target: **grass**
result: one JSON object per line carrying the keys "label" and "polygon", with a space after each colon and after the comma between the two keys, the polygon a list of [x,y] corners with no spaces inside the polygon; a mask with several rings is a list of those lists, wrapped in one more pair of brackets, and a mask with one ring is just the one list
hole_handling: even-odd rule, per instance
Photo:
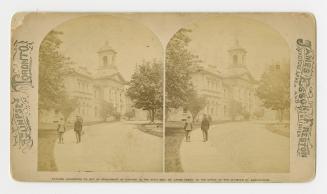
{"label": "grass", "polygon": [[289,137],[290,137],[290,133],[289,129],[290,127],[290,123],[288,122],[278,122],[274,123],[269,123],[265,124],[266,129],[273,133],[275,133],[282,136]]}
{"label": "grass", "polygon": [[137,129],[138,129],[143,132],[145,133],[159,137],[163,137],[163,128],[162,123],[158,124],[152,124],[148,123],[150,124],[141,124],[137,125]]}

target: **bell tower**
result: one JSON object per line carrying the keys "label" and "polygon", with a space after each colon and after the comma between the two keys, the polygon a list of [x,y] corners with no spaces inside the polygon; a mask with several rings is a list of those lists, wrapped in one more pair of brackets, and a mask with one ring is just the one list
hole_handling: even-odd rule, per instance
{"label": "bell tower", "polygon": [[115,50],[110,47],[108,41],[106,41],[104,46],[98,50],[99,63],[99,67],[102,69],[116,69],[115,62],[115,60],[117,52]]}
{"label": "bell tower", "polygon": [[235,44],[229,51],[228,49],[229,55],[229,61],[230,67],[242,67],[246,65],[246,50],[241,47],[240,47],[238,39],[237,41],[236,39]]}

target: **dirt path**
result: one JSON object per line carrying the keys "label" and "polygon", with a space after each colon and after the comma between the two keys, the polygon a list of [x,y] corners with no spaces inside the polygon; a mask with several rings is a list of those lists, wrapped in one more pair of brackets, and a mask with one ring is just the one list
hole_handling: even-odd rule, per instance
{"label": "dirt path", "polygon": [[194,130],[191,135],[191,142],[187,142],[183,141],[181,145],[180,152],[182,167],[185,172],[271,172],[280,173],[289,171],[289,138],[273,133],[265,129],[264,125],[251,122],[244,122],[240,123],[230,123],[220,124],[212,127],[209,132],[209,142],[202,142],[202,135],[201,130]]}

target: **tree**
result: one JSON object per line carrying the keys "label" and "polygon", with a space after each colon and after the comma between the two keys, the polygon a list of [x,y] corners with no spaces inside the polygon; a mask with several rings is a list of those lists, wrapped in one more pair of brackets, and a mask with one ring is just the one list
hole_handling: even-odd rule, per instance
{"label": "tree", "polygon": [[162,63],[160,63],[155,60],[150,62],[145,60],[142,65],[138,66],[133,75],[130,82],[129,81],[129,86],[127,90],[127,97],[128,95],[134,103],[133,107],[141,109],[146,110],[150,113],[149,114],[151,122],[154,122],[155,116],[157,111],[161,109],[163,105],[163,72]]}
{"label": "tree", "polygon": [[259,119],[263,118],[264,114],[264,109],[262,108],[260,109],[259,109],[254,112],[254,116],[258,119]]}
{"label": "tree", "polygon": [[234,99],[231,99],[230,106],[229,105],[229,110],[231,118],[234,121],[235,120],[237,116],[242,115],[243,109],[242,104],[238,101]]}
{"label": "tree", "polygon": [[188,50],[188,46],[192,39],[186,34],[191,32],[191,30],[182,28],[172,37],[167,46],[166,53],[166,110],[169,110],[169,108],[177,108],[185,106],[187,101],[188,96],[192,91],[193,89],[191,81],[191,72],[195,70],[198,65],[201,61],[200,61],[198,56],[193,54]]}
{"label": "tree", "polygon": [[281,121],[283,118],[283,114],[285,109],[289,108],[290,100],[290,94],[289,73],[286,71],[284,71],[279,68],[269,68],[262,76],[258,87],[256,91],[256,95],[260,98],[266,108],[279,111],[279,120]]}
{"label": "tree", "polygon": [[163,118],[163,107],[161,107],[157,109],[155,115],[154,114],[155,119],[162,120]]}
{"label": "tree", "polygon": [[67,96],[63,96],[65,97],[61,97],[61,101],[60,102],[57,106],[57,110],[63,115],[65,121],[67,121],[67,120],[71,114],[72,113],[73,113],[78,106],[79,105],[77,99],[75,98],[71,98]]}
{"label": "tree", "polygon": [[125,118],[126,116],[128,120],[129,120],[134,117],[135,117],[135,110],[134,109],[129,111],[128,111],[124,114]]}
{"label": "tree", "polygon": [[189,94],[185,108],[192,114],[193,123],[195,119],[200,111],[205,108],[206,104],[207,104],[206,101],[205,97],[199,96],[194,90]]}
{"label": "tree", "polygon": [[103,121],[107,121],[106,120],[108,116],[113,116],[116,111],[112,103],[110,103],[104,100],[102,100],[100,104],[101,104],[100,115],[102,117]]}
{"label": "tree", "polygon": [[39,95],[39,109],[46,109],[57,108],[65,95],[62,74],[63,69],[65,64],[68,60],[68,58],[64,57],[59,51],[62,42],[59,37],[62,33],[57,31],[50,31],[47,35],[43,40],[40,46],[39,53],[39,87],[38,91]]}
{"label": "tree", "polygon": [[116,111],[114,111],[112,115],[114,118],[114,119],[119,121],[121,117],[121,113],[120,113]]}
{"label": "tree", "polygon": [[241,115],[242,115],[244,120],[249,120],[251,116],[250,112],[244,109],[244,106],[241,113]]}

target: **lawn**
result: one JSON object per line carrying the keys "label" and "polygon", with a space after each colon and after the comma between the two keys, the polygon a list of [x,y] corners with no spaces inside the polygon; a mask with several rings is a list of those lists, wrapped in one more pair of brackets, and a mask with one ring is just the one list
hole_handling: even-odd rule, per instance
{"label": "lawn", "polygon": [[137,129],[138,129],[143,132],[145,133],[159,137],[163,137],[163,127],[162,123],[149,123],[147,124],[139,124],[137,125]]}
{"label": "lawn", "polygon": [[265,124],[266,129],[273,133],[287,137],[290,137],[290,123],[288,122],[275,122],[273,123],[269,123]]}

